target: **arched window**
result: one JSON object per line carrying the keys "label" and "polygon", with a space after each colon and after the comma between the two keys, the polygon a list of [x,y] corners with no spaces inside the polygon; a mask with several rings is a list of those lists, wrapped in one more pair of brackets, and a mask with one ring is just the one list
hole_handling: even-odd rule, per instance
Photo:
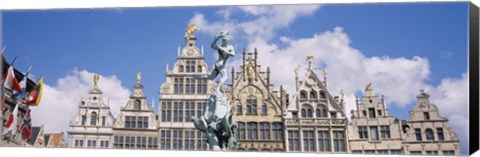
{"label": "arched window", "polygon": [[197,67],[197,72],[201,73],[202,72],[202,68],[199,64]]}
{"label": "arched window", "polygon": [[141,109],[141,105],[139,104],[141,104],[140,99],[139,101],[138,99],[134,101],[134,109],[136,110],[140,110]]}
{"label": "arched window", "polygon": [[426,140],[432,140],[433,142],[434,138],[434,134],[432,129],[428,128],[425,130],[426,136]]}
{"label": "arched window", "polygon": [[311,106],[309,105],[303,105],[302,109],[301,110],[301,117],[306,118],[312,118],[313,116],[313,110]]}
{"label": "arched window", "polygon": [[91,125],[94,126],[96,125],[97,117],[97,113],[96,112],[92,112],[91,115],[90,119],[91,121]]}
{"label": "arched window", "polygon": [[321,99],[325,99],[326,97],[325,93],[321,91],[320,92],[320,97]]}
{"label": "arched window", "polygon": [[267,106],[268,105],[264,104],[262,106],[262,115],[267,115]]}
{"label": "arched window", "polygon": [[179,72],[184,72],[184,67],[185,66],[181,65],[179,67]]}
{"label": "arched window", "polygon": [[316,117],[319,118],[325,118],[329,117],[327,115],[327,111],[326,107],[322,106],[317,106],[315,113],[316,113]]}
{"label": "arched window", "polygon": [[300,99],[307,99],[307,92],[305,91],[301,91],[300,94]]}
{"label": "arched window", "polygon": [[312,90],[310,93],[310,99],[317,99],[317,93],[316,92]]}

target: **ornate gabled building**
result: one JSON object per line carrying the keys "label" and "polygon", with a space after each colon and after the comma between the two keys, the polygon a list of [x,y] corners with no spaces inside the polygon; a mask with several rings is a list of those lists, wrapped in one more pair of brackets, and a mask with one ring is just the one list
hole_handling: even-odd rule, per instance
{"label": "ornate gabled building", "polygon": [[78,113],[69,124],[68,133],[69,138],[68,147],[87,148],[112,148],[112,144],[113,134],[112,126],[115,119],[110,111],[110,105],[104,103],[102,95],[103,94],[102,90],[98,88],[99,75],[94,75],[94,88],[90,90],[88,98],[81,98],[79,105],[79,111]]}
{"label": "ornate gabled building", "polygon": [[418,101],[417,103],[410,112],[410,117],[406,121],[405,127],[403,126],[405,133],[403,144],[405,154],[414,155],[453,155],[458,156],[460,155],[458,135],[452,131],[448,125],[448,119],[440,115],[437,106],[430,102],[430,95],[421,90],[421,93],[417,97]]}
{"label": "ornate gabled building", "polygon": [[143,86],[140,82],[141,78],[140,72],[137,75],[137,82],[134,86],[134,89],[130,96],[128,101],[125,105],[121,107],[120,112],[113,126],[113,130],[114,138],[113,142],[114,148],[137,149],[158,149],[158,128],[156,114],[154,111],[154,106],[149,106],[147,103],[147,99],[143,91]]}
{"label": "ornate gabled building", "polygon": [[296,76],[297,89],[295,94],[289,103],[284,120],[285,132],[285,143],[287,152],[306,152],[339,153],[346,153],[348,150],[347,137],[347,118],[345,112],[343,96],[337,97],[338,96],[333,97],[327,88],[326,75],[326,70],[324,70],[324,81],[320,80],[313,70],[311,63],[313,57],[308,57],[309,62],[309,66],[307,70],[306,75],[303,81],[298,81],[298,69],[295,70]]}
{"label": "ornate gabled building", "polygon": [[375,93],[372,84],[368,84],[365,89],[365,94],[360,102],[357,96],[356,105],[356,110],[352,110],[352,116],[351,121],[348,126],[349,138],[348,136],[350,153],[359,154],[403,154],[402,145],[402,137],[403,137],[401,121],[391,115],[390,117],[383,94],[380,99]]}
{"label": "ornate gabled building", "polygon": [[215,87],[215,81],[204,79],[194,80],[192,75],[199,74],[210,74],[208,67],[204,60],[203,46],[200,50],[196,45],[196,38],[190,32],[185,38],[185,45],[182,50],[178,46],[177,61],[171,70],[166,64],[166,81],[161,85],[159,93],[159,130],[160,149],[171,150],[207,150],[206,134],[196,129],[191,121],[192,116],[201,117],[207,104],[207,100],[212,91]]}
{"label": "ornate gabled building", "polygon": [[65,146],[64,139],[64,133],[62,132],[60,133],[52,133],[44,134],[45,146],[46,147],[51,147],[60,148]]}
{"label": "ornate gabled building", "polygon": [[274,90],[273,86],[270,82],[270,72],[268,66],[266,72],[262,70],[261,66],[257,64],[257,51],[255,48],[254,53],[246,54],[244,49],[243,56],[243,65],[240,66],[239,72],[236,72],[232,66],[232,81],[225,92],[232,106],[233,119],[238,125],[237,139],[239,143],[236,150],[243,151],[284,151],[283,118],[283,114],[286,103],[286,95],[280,95],[280,92]]}

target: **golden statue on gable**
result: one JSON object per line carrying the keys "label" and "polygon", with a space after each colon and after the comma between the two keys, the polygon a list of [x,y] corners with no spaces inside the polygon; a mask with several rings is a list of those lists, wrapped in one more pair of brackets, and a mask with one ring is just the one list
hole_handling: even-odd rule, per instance
{"label": "golden statue on gable", "polygon": [[94,85],[97,86],[99,81],[99,75],[98,74],[94,74],[93,81],[94,79]]}
{"label": "golden statue on gable", "polygon": [[193,23],[189,23],[191,24],[188,24],[187,28],[187,32],[185,33],[185,37],[189,38],[194,37],[193,35],[193,31],[194,33],[197,29],[196,27]]}

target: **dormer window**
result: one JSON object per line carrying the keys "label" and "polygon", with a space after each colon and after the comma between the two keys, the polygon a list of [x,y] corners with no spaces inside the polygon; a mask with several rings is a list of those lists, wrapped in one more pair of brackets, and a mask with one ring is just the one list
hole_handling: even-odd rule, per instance
{"label": "dormer window", "polygon": [[312,118],[313,116],[313,110],[311,106],[309,105],[303,105],[302,109],[301,110],[301,117],[306,118]]}
{"label": "dormer window", "polygon": [[369,118],[376,118],[375,111],[375,109],[373,108],[369,108],[368,110]]}
{"label": "dormer window", "polygon": [[423,115],[424,113],[424,119],[426,120],[430,120],[430,117],[428,112],[424,112]]}
{"label": "dormer window", "polygon": [[320,97],[321,99],[325,99],[326,97],[325,93],[321,91],[320,92]]}
{"label": "dormer window", "polygon": [[429,128],[425,130],[426,138],[426,140],[430,140],[433,141],[434,139],[434,134],[432,129]]}
{"label": "dormer window", "polygon": [[305,91],[301,91],[300,94],[300,99],[305,100],[307,99],[307,92]]}
{"label": "dormer window", "polygon": [[179,67],[179,72],[184,72],[184,67],[185,66],[181,65]]}
{"label": "dormer window", "polygon": [[96,126],[97,118],[97,113],[96,112],[92,112],[91,114],[90,121],[91,119],[91,124],[92,126]]}
{"label": "dormer window", "polygon": [[315,91],[311,91],[310,94],[310,99],[317,99],[317,95]]}
{"label": "dormer window", "polygon": [[134,101],[134,110],[141,110],[141,104],[140,99],[139,101],[138,99]]}

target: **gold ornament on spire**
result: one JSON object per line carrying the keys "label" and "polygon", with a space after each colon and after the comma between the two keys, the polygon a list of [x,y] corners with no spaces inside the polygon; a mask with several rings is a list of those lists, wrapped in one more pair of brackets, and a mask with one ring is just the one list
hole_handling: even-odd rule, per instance
{"label": "gold ornament on spire", "polygon": [[186,30],[185,37],[189,38],[187,37],[194,37],[193,35],[193,31],[194,33],[197,29],[196,27],[193,23],[189,23],[187,27],[187,32]]}
{"label": "gold ornament on spire", "polygon": [[141,73],[139,71],[137,74],[137,84],[140,84],[141,77]]}
{"label": "gold ornament on spire", "polygon": [[314,60],[314,56],[307,56],[307,60],[308,62],[312,62]]}
{"label": "gold ornament on spire", "polygon": [[93,81],[94,79],[94,85],[97,86],[99,81],[99,75],[98,74],[94,74]]}

